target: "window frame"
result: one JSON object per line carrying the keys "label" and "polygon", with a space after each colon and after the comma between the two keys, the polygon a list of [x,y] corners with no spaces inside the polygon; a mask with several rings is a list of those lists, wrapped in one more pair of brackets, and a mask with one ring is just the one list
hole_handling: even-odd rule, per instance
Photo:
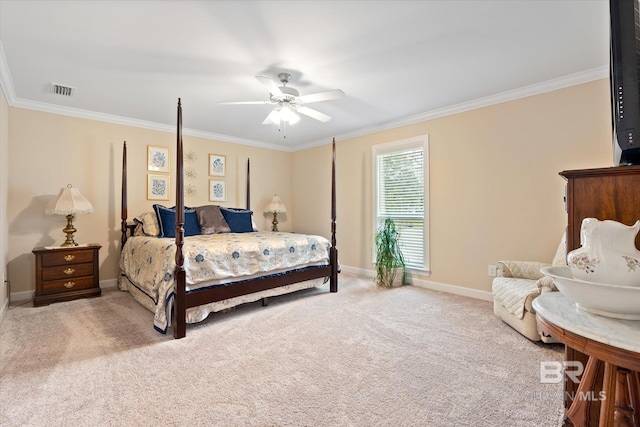
{"label": "window frame", "polygon": [[[411,272],[413,271],[430,274],[430,245],[429,239],[430,235],[429,218],[429,165],[430,161],[429,150],[429,134],[424,134],[400,140],[393,141],[372,146],[372,180],[373,195],[372,218],[372,236],[376,231],[379,217],[378,208],[379,192],[378,183],[378,168],[377,163],[378,155],[415,148],[422,148],[424,157],[423,170],[424,189],[423,246],[423,268],[407,267],[407,271]],[[372,244],[372,263],[375,263],[375,248]]]}

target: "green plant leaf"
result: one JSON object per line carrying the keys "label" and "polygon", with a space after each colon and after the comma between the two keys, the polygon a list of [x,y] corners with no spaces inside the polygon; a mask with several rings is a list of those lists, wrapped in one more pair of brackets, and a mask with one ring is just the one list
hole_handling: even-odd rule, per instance
{"label": "green plant leaf", "polygon": [[395,223],[392,219],[387,217],[379,226],[375,234],[376,262],[376,281],[378,285],[391,287],[398,270],[402,270],[403,280],[406,273],[406,268],[404,260],[399,244],[399,233],[396,228]]}

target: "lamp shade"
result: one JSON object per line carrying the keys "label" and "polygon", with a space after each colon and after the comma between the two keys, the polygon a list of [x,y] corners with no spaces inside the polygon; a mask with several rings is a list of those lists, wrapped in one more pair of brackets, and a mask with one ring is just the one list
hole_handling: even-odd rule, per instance
{"label": "lamp shade", "polygon": [[88,213],[93,212],[93,208],[90,202],[82,196],[78,189],[73,187],[69,184],[66,188],[62,188],[56,197],[48,203],[45,212],[48,215],[72,215],[76,213]]}
{"label": "lamp shade", "polygon": [[270,203],[266,206],[265,213],[286,213],[286,207],[277,194],[275,194]]}

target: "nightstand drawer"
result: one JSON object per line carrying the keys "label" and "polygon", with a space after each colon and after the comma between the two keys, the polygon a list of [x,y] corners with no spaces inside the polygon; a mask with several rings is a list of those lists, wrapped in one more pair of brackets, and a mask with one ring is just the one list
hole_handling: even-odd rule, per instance
{"label": "nightstand drawer", "polygon": [[59,279],[69,279],[86,276],[92,276],[94,267],[93,263],[89,262],[89,263],[65,265],[59,265],[43,268],[42,273],[42,279],[44,282]]}
{"label": "nightstand drawer", "polygon": [[83,297],[96,297],[101,295],[101,290],[99,284],[99,251],[101,247],[99,244],[89,244],[87,245],[61,248],[55,247],[39,247],[32,249],[35,256],[35,291],[33,301],[35,307],[49,304],[55,302],[67,301]]}
{"label": "nightstand drawer", "polygon": [[89,276],[87,277],[83,277],[72,279],[62,280],[58,280],[47,282],[42,283],[42,294],[54,294],[58,293],[91,288],[95,285],[95,280],[93,276]]}
{"label": "nightstand drawer", "polygon": [[54,251],[42,254],[42,263],[43,267],[58,265],[74,264],[81,263],[93,262],[94,251],[90,250],[79,250],[62,251]]}

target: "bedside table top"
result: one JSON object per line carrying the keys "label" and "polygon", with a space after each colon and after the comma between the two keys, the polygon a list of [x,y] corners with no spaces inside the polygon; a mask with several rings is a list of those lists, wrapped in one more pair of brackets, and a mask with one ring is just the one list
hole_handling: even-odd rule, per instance
{"label": "bedside table top", "polygon": [[71,250],[92,249],[100,249],[102,245],[95,243],[91,243],[89,244],[83,244],[76,246],[68,247],[54,246],[40,247],[36,247],[31,251],[35,253],[37,252],[52,251],[67,251]]}

